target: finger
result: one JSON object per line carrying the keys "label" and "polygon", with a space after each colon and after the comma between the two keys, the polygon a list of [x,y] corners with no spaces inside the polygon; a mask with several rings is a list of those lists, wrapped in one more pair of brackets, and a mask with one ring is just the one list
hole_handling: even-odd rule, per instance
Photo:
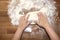
{"label": "finger", "polygon": [[44,16],[43,13],[39,12],[41,13],[38,13],[39,18],[40,17]]}
{"label": "finger", "polygon": [[40,20],[40,13],[36,15],[38,15],[38,20]]}
{"label": "finger", "polygon": [[29,22],[25,25],[28,25],[25,27],[27,27],[31,24]]}
{"label": "finger", "polygon": [[24,16],[21,16],[19,20],[24,20]]}
{"label": "finger", "polygon": [[39,20],[42,15],[42,12],[39,12],[38,15],[37,13]]}
{"label": "finger", "polygon": [[19,17],[22,18],[24,18],[24,16]]}
{"label": "finger", "polygon": [[42,13],[38,14],[41,16],[39,17],[48,17]]}
{"label": "finger", "polygon": [[26,16],[25,17],[27,21],[30,15],[28,15]]}
{"label": "finger", "polygon": [[28,19],[30,15],[28,15],[27,18]]}
{"label": "finger", "polygon": [[26,23],[29,25],[30,23],[31,22]]}
{"label": "finger", "polygon": [[42,20],[46,18],[46,15],[43,15],[43,13],[39,13],[38,16],[38,20]]}

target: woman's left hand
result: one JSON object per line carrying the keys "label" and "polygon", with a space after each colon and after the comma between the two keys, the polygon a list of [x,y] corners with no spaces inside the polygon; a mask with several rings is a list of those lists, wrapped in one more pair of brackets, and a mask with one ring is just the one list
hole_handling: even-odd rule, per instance
{"label": "woman's left hand", "polygon": [[21,28],[25,29],[29,24],[28,20],[29,14],[26,18],[26,14],[25,16],[22,16],[19,21],[19,28]]}

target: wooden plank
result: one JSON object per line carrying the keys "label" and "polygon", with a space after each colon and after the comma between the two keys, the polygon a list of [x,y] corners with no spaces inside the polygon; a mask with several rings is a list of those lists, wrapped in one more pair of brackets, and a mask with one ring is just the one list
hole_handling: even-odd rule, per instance
{"label": "wooden plank", "polygon": [[6,17],[2,16],[4,17],[0,17],[0,25],[11,25],[10,20],[8,16]]}
{"label": "wooden plank", "polygon": [[1,1],[10,1],[8,0],[0,0]]}
{"label": "wooden plank", "polygon": [[12,24],[8,22],[7,23],[3,22],[5,23],[0,23],[0,26],[4,25],[2,26],[8,25],[12,25]]}
{"label": "wooden plank", "polygon": [[[6,24],[8,25],[3,25],[1,26],[0,24],[0,34],[3,33],[3,34],[6,33],[10,34],[15,33],[16,29],[17,31],[17,26],[10,25]],[[3,31],[3,32],[2,33],[2,31]]]}
{"label": "wooden plank", "polygon": [[14,34],[0,34],[0,40],[11,40]]}
{"label": "wooden plank", "polygon": [[0,23],[1,27],[3,25],[12,25],[8,16],[6,17],[2,16],[4,17],[0,17]]}
{"label": "wooden plank", "polygon": [[0,1],[0,10],[7,10],[8,2],[9,1]]}
{"label": "wooden plank", "polygon": [[7,10],[5,11],[0,11],[0,16],[8,16]]}
{"label": "wooden plank", "polygon": [[3,28],[5,28],[9,30],[9,29],[13,29],[12,30],[17,28],[19,26],[7,25],[4,26],[3,24],[2,27],[0,24],[0,29]]}
{"label": "wooden plank", "polygon": [[58,2],[57,1],[56,6],[60,6],[60,2]]}
{"label": "wooden plank", "polygon": [[17,27],[12,26],[10,27],[5,28],[7,29],[7,33],[10,34],[14,34],[16,32],[17,28]]}
{"label": "wooden plank", "polygon": [[60,2],[60,0],[55,0],[56,2]]}
{"label": "wooden plank", "polygon": [[0,15],[0,20],[1,24],[3,22],[10,22],[10,18],[8,16],[4,17],[6,16],[1,17]]}

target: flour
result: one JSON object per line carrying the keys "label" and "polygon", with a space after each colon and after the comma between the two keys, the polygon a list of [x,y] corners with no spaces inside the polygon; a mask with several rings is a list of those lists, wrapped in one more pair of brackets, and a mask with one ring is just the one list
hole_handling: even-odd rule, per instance
{"label": "flour", "polygon": [[[12,25],[19,25],[19,20],[21,16],[25,15],[25,14],[24,10],[28,10],[28,14],[27,12],[26,15],[30,15],[29,19],[28,20],[29,22],[33,22],[39,20],[38,19],[37,14],[39,12],[41,12],[48,17],[48,20],[50,24],[54,23],[54,19],[53,21],[54,17],[54,16],[56,13],[55,1],[53,0],[11,0],[11,1],[8,6],[8,14],[11,20]],[[33,10],[31,12],[31,9],[35,9]],[[33,24],[34,24],[35,23],[33,23]]]}

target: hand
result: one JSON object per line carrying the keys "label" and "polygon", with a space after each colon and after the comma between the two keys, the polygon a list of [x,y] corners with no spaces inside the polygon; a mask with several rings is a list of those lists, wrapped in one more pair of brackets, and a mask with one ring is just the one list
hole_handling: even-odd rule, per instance
{"label": "hand", "polygon": [[43,27],[44,28],[48,26],[49,26],[48,20],[46,15],[44,15],[41,13],[38,14],[38,19],[37,23],[38,25]]}
{"label": "hand", "polygon": [[22,27],[24,30],[27,26],[28,25],[29,25],[28,19],[29,15],[26,17],[26,15],[24,16],[22,16],[19,21],[19,25],[21,29]]}

